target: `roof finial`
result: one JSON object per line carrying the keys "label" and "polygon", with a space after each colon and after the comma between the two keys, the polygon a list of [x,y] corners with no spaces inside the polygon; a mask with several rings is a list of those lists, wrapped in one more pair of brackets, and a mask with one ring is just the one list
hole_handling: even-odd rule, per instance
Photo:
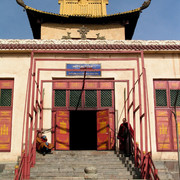
{"label": "roof finial", "polygon": [[23,0],[16,0],[16,1],[20,6],[25,7],[26,6]]}
{"label": "roof finial", "polygon": [[149,7],[149,6],[151,2],[151,0],[146,0],[148,1],[145,1],[142,5],[140,9],[143,10]]}

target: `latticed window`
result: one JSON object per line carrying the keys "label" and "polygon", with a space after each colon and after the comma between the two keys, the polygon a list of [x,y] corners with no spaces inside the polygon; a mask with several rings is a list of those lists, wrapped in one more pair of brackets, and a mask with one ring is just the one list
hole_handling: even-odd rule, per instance
{"label": "latticed window", "polygon": [[85,93],[85,107],[97,107],[97,91],[95,90],[86,90]]}
{"label": "latticed window", "polygon": [[81,90],[70,90],[70,107],[81,107]]}
{"label": "latticed window", "polygon": [[12,92],[12,90],[10,89],[1,89],[0,92],[1,92],[0,95],[0,106],[11,106]]}
{"label": "latticed window", "polygon": [[166,90],[164,90],[156,89],[156,106],[167,106],[167,97]]}
{"label": "latticed window", "polygon": [[[171,106],[174,106],[175,104],[175,100],[176,102],[176,106],[180,106],[180,90],[170,90],[170,96]],[[176,99],[177,97],[177,101]]]}
{"label": "latticed window", "polygon": [[54,106],[57,107],[65,107],[66,105],[66,90],[55,90],[55,97]]}
{"label": "latticed window", "polygon": [[101,107],[112,107],[112,91],[110,90],[101,90]]}

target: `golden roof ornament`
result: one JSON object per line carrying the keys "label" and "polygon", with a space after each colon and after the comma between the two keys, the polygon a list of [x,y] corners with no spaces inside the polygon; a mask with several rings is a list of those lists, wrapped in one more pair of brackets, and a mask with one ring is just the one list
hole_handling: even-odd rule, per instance
{"label": "golden roof ornament", "polygon": [[151,2],[151,0],[148,0],[146,1],[142,4],[141,9],[142,10],[146,9],[148,6],[149,8],[149,6]]}
{"label": "golden roof ornament", "polygon": [[72,15],[95,16],[103,16],[107,15],[106,6],[108,4],[108,0],[58,0],[58,2],[60,5],[60,14],[68,15]]}

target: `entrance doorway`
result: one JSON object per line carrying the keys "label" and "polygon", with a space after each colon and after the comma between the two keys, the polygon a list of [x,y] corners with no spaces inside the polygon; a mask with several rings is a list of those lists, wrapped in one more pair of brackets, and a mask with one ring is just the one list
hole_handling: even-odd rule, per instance
{"label": "entrance doorway", "polygon": [[96,116],[97,112],[95,111],[70,111],[70,150],[97,150],[97,118]]}

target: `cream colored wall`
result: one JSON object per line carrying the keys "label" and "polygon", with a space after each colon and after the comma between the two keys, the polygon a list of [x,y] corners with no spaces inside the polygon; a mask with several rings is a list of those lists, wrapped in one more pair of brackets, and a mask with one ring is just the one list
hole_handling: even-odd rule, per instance
{"label": "cream colored wall", "polygon": [[[24,108],[25,94],[28,68],[30,63],[30,55],[22,55],[18,54],[10,55],[4,55],[0,54],[0,78],[7,78],[11,77],[14,78],[14,99],[12,126],[12,141],[11,152],[7,153],[0,153],[0,161],[17,161],[17,155],[20,155],[22,132],[22,127]],[[147,72],[148,91],[150,107],[151,123],[151,133],[152,141],[153,159],[177,159],[177,153],[169,152],[157,152],[156,147],[155,123],[154,106],[154,102],[153,79],[163,78],[170,79],[180,78],[180,57],[176,54],[149,54],[145,53],[145,65]],[[95,64],[100,63],[102,69],[108,69],[110,68],[115,69],[119,68],[123,69],[128,68],[134,68],[136,72],[135,74],[137,79],[137,66],[136,61],[115,61],[111,60],[111,62],[107,61],[91,61],[90,58],[109,58],[138,57],[135,55],[109,54],[76,54],[76,57],[72,54],[55,54],[57,55],[49,54],[42,55],[38,55],[38,57],[43,58],[67,58],[67,61],[63,61],[37,62],[37,68],[60,68],[65,69],[67,63],[76,64]],[[124,89],[127,89],[126,83],[116,83],[115,88],[115,92],[116,130],[118,128],[124,115],[123,109],[124,101]],[[51,113],[52,103],[52,87],[51,83],[46,83],[44,87],[45,92],[44,101],[44,107],[47,108],[44,112],[44,119],[43,128],[47,129],[51,128],[51,119],[52,111]],[[113,78],[116,80],[129,80],[131,90],[132,86],[132,71],[111,72],[107,72],[103,71],[101,78]],[[51,80],[56,77],[59,78],[67,78],[65,72],[52,71],[54,72],[42,72],[40,78],[42,80]],[[136,127],[138,131],[137,134],[137,142],[140,142],[139,137],[139,115],[137,115]],[[85,58],[85,61],[70,61],[71,58]],[[138,104],[138,93],[136,88],[136,107]],[[47,136],[50,142],[51,140],[51,133],[46,133]],[[133,123],[132,116],[132,111],[130,120],[131,124]],[[86,78],[95,78],[94,76],[90,76]],[[132,97],[130,97],[130,104],[132,100]],[[74,77],[75,79],[80,76]]]}
{"label": "cream colored wall", "polygon": [[11,144],[11,152],[1,152],[0,155],[0,162],[11,161],[17,161],[17,155],[20,155],[21,144],[22,134],[22,128],[23,116],[25,100],[26,85],[28,73],[28,69],[30,61],[30,57],[27,55],[13,54],[15,55],[8,55],[0,54],[0,78],[14,78],[14,87],[13,102],[12,123]]}
{"label": "cream colored wall", "polygon": [[[81,33],[77,32],[82,26],[82,24],[57,24],[49,23],[45,23],[41,25],[41,39],[62,39],[63,36],[67,36],[67,32],[70,32],[71,34],[71,38],[81,38],[80,34]],[[118,24],[101,25],[95,24],[97,25],[89,24],[85,24],[84,26],[88,28],[90,30],[87,34],[87,38],[92,38],[96,39],[97,38],[96,34],[100,32],[100,36],[105,36],[106,40],[125,40],[125,29],[122,25]]]}
{"label": "cream colored wall", "polygon": [[154,103],[154,99],[153,80],[156,79],[178,79],[179,81],[180,75],[180,56],[177,54],[152,54],[148,55],[145,55],[145,66],[147,70],[147,76],[148,88],[150,109],[151,123],[151,130],[152,140],[153,144],[152,149],[154,153],[153,154],[153,158],[156,159],[176,159],[177,161],[177,152],[156,152],[156,138],[155,129],[156,131],[155,124],[155,120]]}

